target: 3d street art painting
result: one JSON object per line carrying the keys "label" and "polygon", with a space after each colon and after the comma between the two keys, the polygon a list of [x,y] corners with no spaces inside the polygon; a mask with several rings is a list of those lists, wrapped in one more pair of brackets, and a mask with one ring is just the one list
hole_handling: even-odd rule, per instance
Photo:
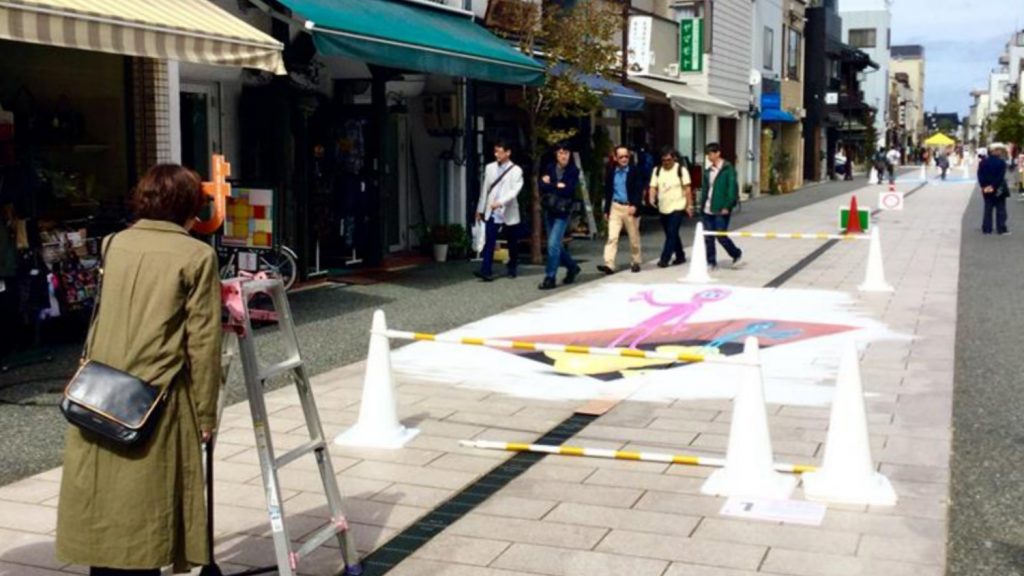
{"label": "3d street art painting", "polygon": [[[619,347],[674,353],[685,351],[727,356],[741,353],[745,337],[756,336],[761,344],[767,402],[821,407],[829,404],[842,342],[850,337],[861,345],[878,341],[907,339],[857,310],[856,301],[845,293],[813,290],[766,289],[718,286],[608,284],[580,289],[554,300],[509,311],[454,330],[450,335],[604,347]],[[391,360],[398,375],[533,398],[585,400],[629,391],[629,399],[655,401],[704,398],[732,398],[736,384],[735,369],[722,363],[697,363],[551,352],[510,351],[422,341],[395,351]]]}

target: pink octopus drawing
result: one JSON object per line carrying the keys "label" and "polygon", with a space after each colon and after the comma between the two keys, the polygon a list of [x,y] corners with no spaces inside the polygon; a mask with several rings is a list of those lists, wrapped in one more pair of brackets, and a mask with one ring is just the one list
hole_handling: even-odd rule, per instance
{"label": "pink octopus drawing", "polygon": [[685,329],[686,321],[695,314],[706,304],[723,300],[731,294],[730,290],[719,288],[714,288],[696,293],[689,302],[667,303],[658,301],[654,298],[652,290],[647,290],[630,297],[631,302],[642,300],[652,306],[666,309],[625,331],[611,343],[609,347],[617,347],[632,336],[632,339],[628,347],[634,349],[642,342],[663,326],[673,324],[672,334],[675,334]]}

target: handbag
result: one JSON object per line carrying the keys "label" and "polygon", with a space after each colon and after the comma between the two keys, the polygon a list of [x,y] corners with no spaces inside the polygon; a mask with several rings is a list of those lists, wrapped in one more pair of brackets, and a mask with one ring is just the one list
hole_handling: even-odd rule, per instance
{"label": "handbag", "polygon": [[64,416],[71,424],[124,447],[131,447],[144,444],[152,434],[169,387],[160,388],[152,386],[140,379],[126,372],[87,358],[87,351],[95,336],[96,319],[102,296],[103,267],[107,252],[116,234],[107,241],[99,259],[99,277],[97,295],[93,308],[90,323],[90,337],[83,347],[79,368],[66,387],[60,408]]}

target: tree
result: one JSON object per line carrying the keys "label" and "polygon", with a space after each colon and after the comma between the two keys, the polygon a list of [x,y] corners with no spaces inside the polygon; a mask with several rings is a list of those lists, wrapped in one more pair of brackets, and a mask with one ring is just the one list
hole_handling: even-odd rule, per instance
{"label": "tree", "polygon": [[1018,146],[1024,145],[1024,104],[1016,100],[1007,100],[1000,108],[995,117],[991,119],[990,133],[998,140],[1005,143],[1012,143]]}
{"label": "tree", "polygon": [[[594,91],[583,82],[583,75],[604,76],[620,64],[620,50],[613,42],[617,34],[623,31],[623,14],[620,6],[605,0],[585,0],[568,7],[552,2],[522,4],[515,18],[512,32],[524,54],[540,56],[546,69],[545,83],[537,87],[527,87],[521,105],[526,114],[531,156],[535,165],[549,146],[575,136],[576,129],[557,129],[552,126],[552,119],[586,117],[601,108],[602,93]],[[531,256],[532,263],[542,263],[541,245],[542,227],[539,185],[534,171],[531,190],[531,213],[532,217]]]}

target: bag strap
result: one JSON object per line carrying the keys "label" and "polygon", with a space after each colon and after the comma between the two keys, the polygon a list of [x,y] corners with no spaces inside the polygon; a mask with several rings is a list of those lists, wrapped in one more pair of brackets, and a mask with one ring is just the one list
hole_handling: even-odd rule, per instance
{"label": "bag strap", "polygon": [[95,325],[101,300],[104,272],[104,267],[106,260],[107,253],[117,233],[115,231],[101,248],[98,263],[99,278],[97,285],[97,291],[92,310],[86,342],[84,343],[80,358],[80,363],[85,363],[87,359],[87,351],[91,349],[91,346],[95,338]]}
{"label": "bag strap", "polygon": [[501,173],[495,181],[491,183],[490,187],[488,189],[487,194],[489,195],[497,185],[512,169],[516,167],[515,163],[510,163],[510,166]]}

